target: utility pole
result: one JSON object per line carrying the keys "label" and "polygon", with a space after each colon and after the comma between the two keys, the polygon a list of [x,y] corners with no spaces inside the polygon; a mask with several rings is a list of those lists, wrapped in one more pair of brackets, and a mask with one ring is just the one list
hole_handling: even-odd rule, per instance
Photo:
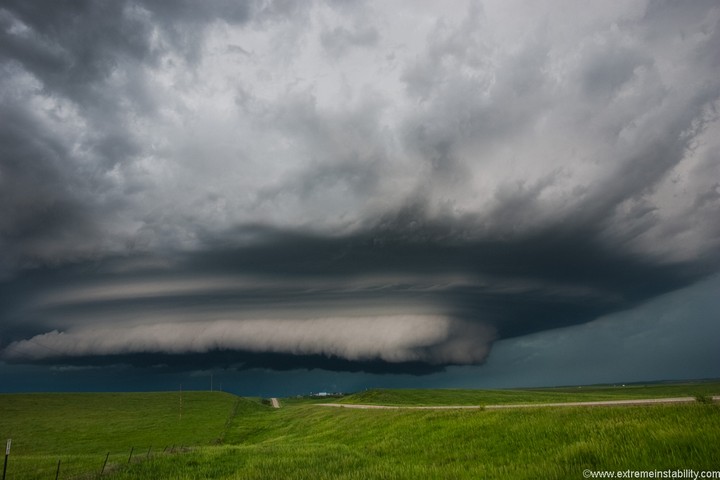
{"label": "utility pole", "polygon": [[179,417],[180,421],[182,418],[182,409],[183,405],[182,396],[182,384],[180,384],[180,402]]}

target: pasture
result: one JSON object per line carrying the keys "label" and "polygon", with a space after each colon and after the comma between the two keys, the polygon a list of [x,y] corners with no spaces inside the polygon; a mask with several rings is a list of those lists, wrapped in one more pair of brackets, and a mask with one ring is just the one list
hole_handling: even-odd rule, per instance
{"label": "pasture", "polygon": [[[61,478],[90,478],[98,473],[107,452],[114,452],[103,479],[167,479],[312,479],[581,478],[584,468],[619,470],[685,469],[720,470],[720,405],[698,402],[682,405],[536,408],[498,411],[484,410],[354,410],[323,407],[306,398],[281,399],[282,408],[274,409],[257,399],[245,399],[222,393],[186,392],[180,420],[178,392],[150,394],[92,394],[0,395],[0,436],[14,438],[7,479],[54,478],[56,460],[79,466]],[[617,399],[656,396],[707,396],[720,394],[719,384],[682,385],[641,387],[491,391],[449,390],[385,390],[361,392],[341,400],[350,403],[386,402],[404,405],[484,404]],[[185,449],[162,454],[161,447],[181,444]],[[129,448],[139,449],[140,453],[128,463]],[[146,456],[149,445],[158,446]]]}

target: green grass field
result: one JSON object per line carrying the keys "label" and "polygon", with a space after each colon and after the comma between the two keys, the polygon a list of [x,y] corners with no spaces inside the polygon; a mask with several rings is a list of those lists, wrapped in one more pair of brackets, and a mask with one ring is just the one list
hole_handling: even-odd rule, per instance
{"label": "green grass field", "polygon": [[[241,399],[228,394],[191,392],[184,394],[182,421],[179,417],[179,393],[139,394],[78,394],[0,395],[0,438],[14,438],[7,479],[53,478],[58,459],[71,466],[60,478],[91,478],[99,472],[106,453],[111,451],[111,467],[102,478],[123,479],[311,479],[582,478],[583,469],[641,470],[670,469],[720,470],[720,405],[701,404],[605,407],[566,407],[498,411],[482,410],[356,410],[322,407],[307,399],[284,399],[281,410],[270,408],[256,399]],[[386,390],[362,392],[342,400],[351,403],[388,401],[400,405],[522,403],[675,396],[720,395],[720,384],[611,388],[553,389],[514,391],[423,390]],[[161,454],[160,448],[171,444],[193,447],[183,453]],[[131,446],[140,449],[133,462],[126,464]],[[148,445],[158,446],[147,458]]]}
{"label": "green grass field", "polygon": [[720,395],[720,386],[716,383],[688,383],[684,384],[574,387],[537,389],[490,390],[472,390],[450,389],[430,390],[416,389],[396,390],[386,389],[375,389],[350,395],[340,399],[327,399],[328,403],[362,404],[373,405],[487,405],[520,403],[524,404],[633,399],[673,397],[688,397]]}
{"label": "green grass field", "polygon": [[62,459],[62,472],[81,472],[101,469],[106,454],[110,452],[109,466],[126,463],[132,447],[136,455],[144,456],[151,447],[157,453],[173,447],[221,443],[226,425],[238,402],[247,401],[226,393],[183,392],[181,401],[179,392],[170,393],[8,394],[0,396],[0,441],[9,438],[13,439],[9,471],[18,474],[7,478],[38,478],[51,469],[54,478],[57,461]]}

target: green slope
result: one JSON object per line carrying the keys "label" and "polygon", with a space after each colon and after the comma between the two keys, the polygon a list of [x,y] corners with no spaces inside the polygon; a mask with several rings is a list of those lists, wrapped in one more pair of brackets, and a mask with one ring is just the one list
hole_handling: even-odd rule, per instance
{"label": "green slope", "polygon": [[72,478],[101,470],[106,454],[110,453],[105,471],[112,471],[127,463],[132,448],[135,457],[153,455],[182,446],[207,445],[220,442],[238,402],[248,402],[232,395],[218,392],[182,392],[182,401],[179,392],[165,393],[0,394],[0,442],[12,437],[12,445],[8,468],[8,479],[54,478],[58,460],[62,462],[60,478]]}
{"label": "green slope", "polygon": [[717,469],[720,452],[720,407],[716,405],[660,405],[637,407],[525,409],[501,411],[473,410],[364,410],[331,408],[308,404],[295,404],[273,411],[249,411],[235,417],[225,439],[233,445],[204,448],[188,454],[140,463],[114,477],[122,480],[149,478],[189,479],[449,479],[505,478],[522,479],[556,479],[581,478],[584,468],[603,470],[647,470],[676,468]]}
{"label": "green slope", "polygon": [[[273,409],[257,401],[220,393],[185,392],[181,419],[178,392],[151,394],[58,394],[0,395],[0,438],[13,437],[8,479],[53,478],[58,460],[62,462],[61,478],[88,478],[99,473],[107,452],[112,452],[103,478],[124,479],[367,479],[582,478],[582,470],[718,469],[720,454],[720,405],[703,404],[506,410],[357,410],[322,407],[301,399],[282,401],[282,409]],[[546,401],[688,395],[716,393],[717,384],[614,388],[598,387],[580,393],[571,388],[516,391],[422,390],[385,390],[362,392],[343,401],[405,404],[465,404]],[[160,454],[165,445],[196,446],[182,453]],[[134,461],[128,463],[130,447],[136,447]],[[147,456],[149,445],[155,449]]]}
{"label": "green slope", "polygon": [[226,422],[233,409],[238,398],[230,394],[218,392],[182,392],[182,402],[179,392],[166,393],[88,393],[66,394],[0,394],[0,438],[13,438],[13,454],[37,454],[56,453],[60,454],[95,453],[129,449],[134,446],[147,448],[151,446],[158,448],[173,445],[195,445],[208,444],[222,436]]}
{"label": "green slope", "polygon": [[415,389],[373,389],[347,396],[339,400],[328,398],[327,402],[350,404],[385,405],[401,406],[406,405],[484,405],[522,403],[545,403],[612,400],[648,398],[677,397],[687,397],[720,395],[720,383],[686,383],[688,384],[660,385],[605,386],[533,389],[489,390],[437,389],[433,390]]}

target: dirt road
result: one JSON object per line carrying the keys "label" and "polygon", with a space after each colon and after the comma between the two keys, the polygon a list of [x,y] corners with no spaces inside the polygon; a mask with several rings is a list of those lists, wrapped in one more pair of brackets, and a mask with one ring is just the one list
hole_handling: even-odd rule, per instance
{"label": "dirt road", "polygon": [[[366,409],[406,409],[427,410],[450,409],[501,409],[524,408],[552,407],[585,406],[585,407],[604,406],[666,404],[689,403],[697,401],[694,397],[675,397],[673,398],[663,398],[641,399],[601,401],[579,402],[545,403],[525,404],[511,404],[479,406],[481,405],[445,406],[396,406],[374,405],[344,404],[333,403],[315,404],[321,406],[343,408]],[[720,401],[720,396],[713,396],[713,401]]]}
{"label": "dirt road", "polygon": [[272,407],[276,408],[280,408],[280,406],[279,402],[277,398],[273,398],[269,399],[271,400]]}

